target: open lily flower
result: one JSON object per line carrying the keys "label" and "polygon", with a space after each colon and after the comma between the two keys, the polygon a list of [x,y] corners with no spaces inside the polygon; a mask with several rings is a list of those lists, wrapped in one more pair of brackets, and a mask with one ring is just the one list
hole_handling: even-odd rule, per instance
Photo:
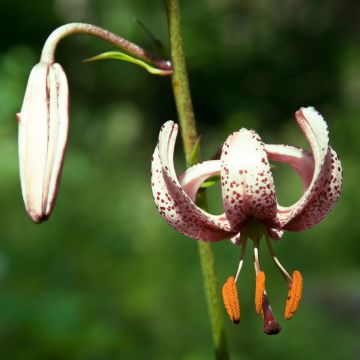
{"label": "open lily flower", "polygon": [[69,103],[68,97],[69,93],[67,79],[65,73],[60,65],[56,63],[49,64],[42,62],[35,65],[30,74],[21,111],[17,115],[19,130],[18,134],[20,174],[23,198],[27,212],[34,222],[41,222],[49,216],[53,208],[61,175],[64,156],[67,142],[69,117],[68,113]]}
{"label": "open lily flower", "polygon": [[[255,269],[257,282],[255,303],[257,312],[264,317],[264,331],[270,335],[280,331],[280,326],[273,317],[265,287],[265,274],[261,271],[258,253],[260,238],[264,235],[274,261],[289,285],[289,293],[285,314],[285,319],[290,319],[297,308],[301,297],[302,281],[301,275],[297,270],[291,277],[276,257],[269,238],[278,239],[282,236],[284,230],[297,231],[308,229],[322,220],[334,207],[342,189],[342,173],[341,164],[335,152],[329,145],[327,125],[320,114],[312,107],[302,108],[295,113],[297,122],[310,144],[311,152],[288,145],[265,145],[255,131],[243,129],[230,135],[223,145],[220,160],[205,161],[190,168],[178,178],[174,169],[173,156],[178,127],[171,120],[164,124],[160,132],[159,141],[154,153],[152,163],[152,189],[155,202],[160,213],[171,226],[193,239],[212,242],[230,238],[234,243],[243,245],[238,271],[235,278],[230,278],[225,284],[223,290],[224,301],[229,314],[235,323],[239,321],[229,309],[237,308],[236,300],[229,300],[229,293],[233,294],[233,290],[242,266],[247,239],[251,238],[254,242]],[[300,177],[304,188],[304,193],[296,203],[288,207],[284,207],[278,204],[269,160],[286,163],[292,167]],[[215,216],[204,211],[195,204],[196,195],[202,183],[208,178],[220,173],[224,214]]]}

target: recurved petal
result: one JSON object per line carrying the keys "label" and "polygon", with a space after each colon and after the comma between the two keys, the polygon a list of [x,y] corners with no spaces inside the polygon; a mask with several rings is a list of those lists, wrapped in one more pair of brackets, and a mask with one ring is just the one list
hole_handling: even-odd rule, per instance
{"label": "recurved petal", "polygon": [[43,198],[44,170],[46,166],[48,131],[48,120],[49,112],[47,94],[47,83],[48,65],[39,62],[31,71],[28,82],[22,107],[20,112],[17,116],[19,131],[18,135],[20,174],[23,197],[27,211],[31,218],[36,222],[41,221],[43,210],[42,200]]}
{"label": "recurved petal", "polygon": [[[177,125],[170,121],[165,123],[160,132],[159,139],[159,143],[153,155],[152,166],[152,191],[156,205],[160,213],[170,225],[179,231],[190,237],[198,240],[211,241],[216,241],[228,238],[234,235],[229,226],[225,218],[209,214],[195,205],[194,201],[189,197],[180,184],[175,173],[173,161],[173,155],[175,142],[177,134]],[[192,182],[193,185],[187,188],[192,188],[193,196],[197,193],[194,190],[194,183],[200,184],[190,173],[183,175],[183,179],[191,179],[190,182],[184,182],[185,186]],[[197,170],[190,170],[197,172],[198,176],[203,178],[205,175]],[[208,170],[205,165],[204,168],[206,173]]]}
{"label": "recurved petal", "polygon": [[271,224],[276,216],[276,198],[273,180],[267,156],[264,149],[264,145],[256,132],[242,129],[230,135],[224,144],[221,156],[221,172],[222,194],[225,212],[232,228],[240,230],[241,226],[248,217],[254,217]]}
{"label": "recurved petal", "polygon": [[69,115],[69,92],[67,79],[65,73],[60,65],[56,63],[50,66],[48,77],[49,105],[49,130],[47,156],[47,160],[44,180],[43,203],[43,215],[46,219],[50,214],[54,205],[61,176],[63,163],[68,137]]}
{"label": "recurved petal", "polygon": [[[308,107],[306,108],[302,108],[295,113],[296,119],[301,129],[305,135],[311,147],[314,160],[314,169],[311,181],[308,187],[300,199],[294,204],[288,207],[278,206],[277,221],[276,220],[278,226],[283,227],[304,210],[307,204],[317,197],[320,188],[322,171],[325,165],[325,160],[328,149],[328,132],[326,123],[321,115],[312,107]],[[303,168],[303,174],[308,172]],[[305,167],[306,162],[302,163]]]}
{"label": "recurved petal", "polygon": [[270,161],[273,161],[285,163],[291,166],[297,173],[300,177],[303,185],[304,191],[308,188],[311,183],[313,177],[314,169],[314,160],[312,154],[307,150],[287,145],[280,145],[264,144],[265,150],[267,154]]}
{"label": "recurved petal", "polygon": [[326,157],[322,172],[317,186],[314,191],[315,191],[316,195],[311,197],[302,211],[289,222],[284,228],[285,230],[296,231],[307,229],[320,222],[334,207],[341,193],[342,187],[342,170],[341,163],[335,151],[330,146]]}
{"label": "recurved petal", "polygon": [[195,202],[197,193],[202,183],[208,179],[209,177],[214,176],[220,174],[221,163],[220,160],[210,160],[195,165],[186,170],[179,178],[179,181],[183,189],[190,198],[191,200]]}

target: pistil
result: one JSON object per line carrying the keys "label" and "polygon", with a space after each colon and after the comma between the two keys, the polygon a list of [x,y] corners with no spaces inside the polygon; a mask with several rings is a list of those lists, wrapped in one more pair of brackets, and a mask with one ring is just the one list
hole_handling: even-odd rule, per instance
{"label": "pistil", "polygon": [[[271,335],[277,334],[281,331],[281,327],[279,323],[275,319],[273,315],[271,307],[270,307],[268,295],[267,296],[265,285],[265,274],[261,270],[259,258],[259,238],[253,239],[254,243],[254,265],[256,274],[256,278],[257,282],[255,299],[256,311],[259,314],[263,315],[264,323],[263,330],[266,334]],[[262,290],[262,296],[258,292]],[[262,303],[262,309],[259,303],[261,301]]]}
{"label": "pistil", "polygon": [[270,335],[274,335],[279,333],[281,331],[281,327],[279,323],[276,321],[274,317],[270,306],[268,297],[265,290],[264,294],[263,303],[263,307],[264,325],[263,330],[266,334]]}

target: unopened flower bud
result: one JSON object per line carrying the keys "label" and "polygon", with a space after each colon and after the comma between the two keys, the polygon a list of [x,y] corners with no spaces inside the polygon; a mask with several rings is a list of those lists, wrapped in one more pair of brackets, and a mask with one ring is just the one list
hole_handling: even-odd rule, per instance
{"label": "unopened flower bud", "polygon": [[32,70],[29,78],[21,111],[17,115],[19,127],[19,152],[20,174],[22,193],[26,209],[33,221],[38,223],[46,219],[50,214],[53,208],[61,175],[63,162],[67,141],[69,117],[68,112],[69,108],[68,89],[67,79],[64,71],[60,65],[56,63],[49,64],[41,61]]}

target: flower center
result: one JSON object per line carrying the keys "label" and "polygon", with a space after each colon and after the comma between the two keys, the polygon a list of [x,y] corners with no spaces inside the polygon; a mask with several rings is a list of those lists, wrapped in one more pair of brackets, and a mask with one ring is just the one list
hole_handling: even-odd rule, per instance
{"label": "flower center", "polygon": [[253,240],[254,248],[254,265],[256,277],[255,302],[255,309],[257,314],[262,317],[264,322],[263,331],[269,335],[277,334],[281,331],[281,327],[274,317],[270,304],[265,284],[266,280],[265,272],[261,270],[259,255],[259,247],[260,239],[265,237],[266,242],[273,260],[276,266],[287,283],[288,283],[289,289],[284,315],[286,320],[290,320],[298,308],[301,299],[302,287],[302,277],[300,271],[294,271],[292,278],[281,264],[276,256],[267,233],[265,225],[256,220],[251,220],[245,228],[242,233],[237,235],[234,241],[241,246],[241,251],[239,264],[235,277],[230,276],[225,283],[222,290],[223,300],[228,314],[231,320],[236,324],[240,322],[240,306],[237,292],[236,283],[239,277],[245,257],[247,241],[249,239]]}

